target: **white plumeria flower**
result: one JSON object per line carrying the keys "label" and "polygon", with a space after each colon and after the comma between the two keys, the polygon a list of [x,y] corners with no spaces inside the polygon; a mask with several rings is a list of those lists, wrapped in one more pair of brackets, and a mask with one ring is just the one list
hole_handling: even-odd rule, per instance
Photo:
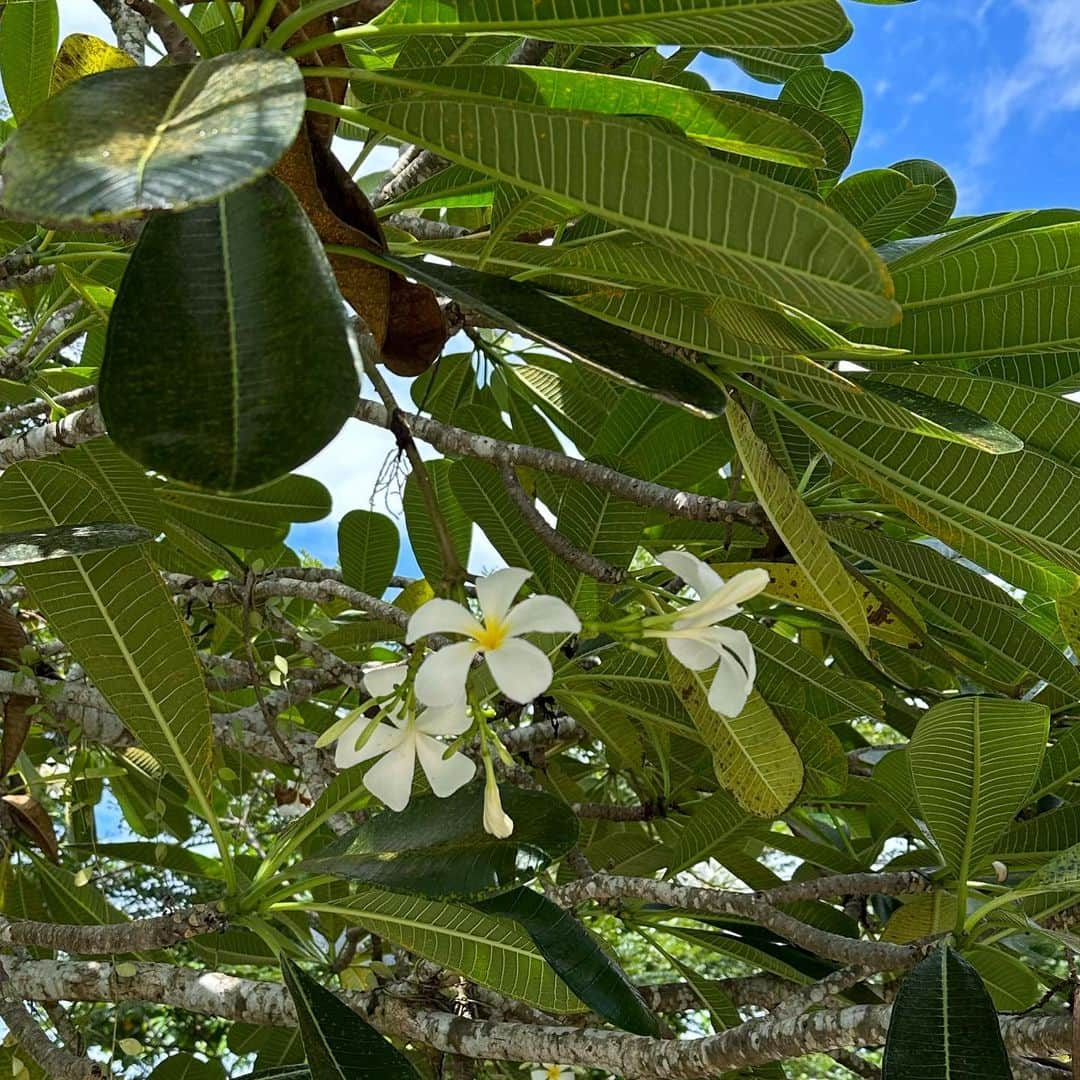
{"label": "white plumeria flower", "polygon": [[727,582],[703,561],[685,551],[669,551],[658,556],[658,561],[685,581],[697,593],[699,600],[682,608],[669,629],[647,629],[644,636],[664,638],[673,657],[689,670],[700,671],[719,664],[708,694],[708,703],[713,710],[725,717],[735,718],[746,705],[756,674],[756,661],[752,645],[744,632],[718,624],[741,611],[739,604],[761,593],[771,580],[767,571],[758,568],[742,571]]}
{"label": "white plumeria flower", "polygon": [[419,608],[409,620],[406,639],[408,645],[429,634],[454,633],[466,636],[469,640],[452,644],[427,656],[417,675],[414,689],[419,700],[430,706],[445,706],[463,697],[469,666],[476,655],[482,653],[502,694],[520,704],[528,703],[548,689],[553,677],[552,665],[545,654],[536,646],[522,639],[522,635],[532,632],[571,634],[581,631],[580,619],[565,602],[551,595],[535,595],[514,606],[513,600],[532,572],[518,568],[505,568],[477,580],[476,591],[482,614],[481,622],[464,605],[445,599],[433,598]]}
{"label": "white plumeria flower", "polygon": [[[390,724],[379,723],[364,744],[357,748],[356,741],[371,722],[362,713],[338,739],[334,761],[340,770],[381,755],[382,759],[365,772],[363,784],[391,810],[400,811],[405,808],[411,795],[415,765],[418,758],[434,794],[440,798],[451,795],[471,780],[477,771],[475,763],[459,751],[444,758],[446,746],[434,736],[459,736],[470,727],[463,691],[456,699],[444,706],[425,709],[417,714],[407,713],[402,702],[396,702],[386,710]],[[382,699],[393,693],[406,677],[407,664],[401,663],[373,669],[364,675],[364,686],[375,699]]]}
{"label": "white plumeria flower", "polygon": [[543,1065],[532,1069],[530,1074],[531,1080],[574,1080],[575,1073],[571,1068],[555,1064]]}

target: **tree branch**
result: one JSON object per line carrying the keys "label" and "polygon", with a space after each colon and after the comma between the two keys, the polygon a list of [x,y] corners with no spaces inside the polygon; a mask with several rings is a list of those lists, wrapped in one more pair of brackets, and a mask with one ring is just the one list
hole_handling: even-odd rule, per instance
{"label": "tree branch", "polygon": [[[503,1061],[552,1061],[606,1070],[622,1077],[691,1080],[732,1070],[845,1047],[883,1045],[891,1012],[890,1005],[863,1005],[782,1019],[754,1019],[713,1036],[695,1039],[659,1040],[606,1029],[538,1025],[465,1019],[449,1013],[415,1008],[415,1001],[385,994],[341,993],[341,997],[385,1034],[421,1042],[443,1052]],[[101,1002],[143,1001],[257,1025],[295,1026],[295,1013],[281,983],[245,979],[216,972],[149,963],[133,964],[134,974],[119,976],[109,963],[41,960],[8,960],[12,992],[25,1000],[63,1000]],[[1049,1056],[1070,1046],[1071,1017],[1063,1016],[1006,1017],[1001,1020],[1002,1033],[1012,1052],[1032,1057]]]}
{"label": "tree branch", "polygon": [[103,954],[136,952],[167,948],[186,940],[224,928],[227,922],[216,904],[204,904],[168,915],[135,920],[124,923],[103,925],[70,925],[10,919],[0,916],[0,944],[48,948],[75,954]]}
{"label": "tree branch", "polygon": [[520,483],[512,466],[503,463],[499,470],[504,485],[511,499],[531,529],[549,549],[566,563],[583,573],[605,584],[619,584],[627,578],[627,571],[578,548],[544,519]]}
{"label": "tree branch", "polygon": [[[762,528],[768,520],[759,504],[736,502],[678,490],[628,475],[607,467],[552,451],[522,444],[503,442],[410,413],[398,413],[414,435],[444,453],[466,456],[495,465],[520,465],[582,481],[642,506],[663,510],[673,517],[689,520],[724,523],[742,523]],[[385,407],[374,401],[360,399],[354,415],[363,422],[384,428],[389,427],[390,417]]]}
{"label": "tree branch", "polygon": [[94,406],[68,415],[59,420],[32,429],[26,432],[0,439],[0,468],[5,468],[19,461],[59,454],[62,450],[76,446],[105,434],[105,427],[98,407]]}

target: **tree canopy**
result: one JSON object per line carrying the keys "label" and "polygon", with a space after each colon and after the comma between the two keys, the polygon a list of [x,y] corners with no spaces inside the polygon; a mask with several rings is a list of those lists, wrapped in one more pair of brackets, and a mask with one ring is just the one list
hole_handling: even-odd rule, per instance
{"label": "tree canopy", "polygon": [[[853,30],[839,0],[98,0],[116,39],[59,35],[58,0],[5,0],[0,13],[0,358],[0,1021],[0,1069],[18,1078],[441,1080],[699,1077],[1040,1080],[1071,1075],[1080,889],[1080,464],[1080,212],[1059,209],[958,216],[954,181],[929,159],[852,172],[863,94],[834,58]],[[348,424],[391,432],[378,490],[331,493],[299,470]],[[338,517],[335,567],[290,547],[291,527]],[[759,95],[717,88],[711,59],[732,62],[760,84]],[[482,566],[481,534],[500,559]]]}

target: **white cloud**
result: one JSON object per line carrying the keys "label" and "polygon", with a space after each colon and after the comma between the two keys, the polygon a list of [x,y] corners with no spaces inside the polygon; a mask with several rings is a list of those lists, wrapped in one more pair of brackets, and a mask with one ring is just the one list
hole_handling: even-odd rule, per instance
{"label": "white cloud", "polygon": [[1004,129],[1020,113],[1026,114],[1034,124],[1041,123],[1051,112],[1080,110],[1080,2],[1076,0],[1014,0],[1015,5],[1027,16],[1026,46],[1021,59],[1011,71],[985,73],[985,81],[975,119],[976,127],[971,152],[971,164],[978,165],[988,161],[994,145]]}

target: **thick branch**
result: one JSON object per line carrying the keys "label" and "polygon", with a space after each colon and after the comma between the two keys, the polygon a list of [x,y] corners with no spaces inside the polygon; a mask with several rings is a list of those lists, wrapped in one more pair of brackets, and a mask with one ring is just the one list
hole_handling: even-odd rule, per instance
{"label": "thick branch", "polygon": [[76,954],[102,954],[147,951],[170,947],[185,940],[221,929],[227,924],[216,904],[204,904],[167,915],[102,926],[84,925],[70,925],[9,919],[0,915],[0,944],[40,947]]}
{"label": "thick branch", "polygon": [[846,965],[857,965],[875,970],[902,970],[912,966],[925,954],[925,948],[849,938],[810,926],[779,909],[774,904],[839,895],[851,895],[860,888],[882,893],[899,886],[904,893],[926,891],[918,875],[899,875],[875,889],[864,879],[889,875],[851,875],[851,889],[841,883],[843,878],[819,879],[787,886],[765,893],[742,893],[679,885],[652,879],[597,874],[549,891],[549,896],[562,906],[569,907],[588,900],[599,901],[634,899],[662,905],[684,912],[745,918],[774,931],[795,944],[816,954]]}
{"label": "thick branch", "polygon": [[99,409],[95,406],[81,411],[71,413],[57,421],[34,428],[27,432],[0,439],[0,468],[5,468],[19,461],[33,459],[53,455],[105,434],[105,427]]}
{"label": "thick branch", "polygon": [[51,1042],[29,1013],[21,1002],[4,1002],[0,1007],[0,1017],[23,1050],[40,1066],[45,1075],[56,1080],[99,1080],[106,1075],[100,1064],[73,1055]]}
{"label": "thick branch", "polygon": [[[842,1047],[882,1045],[892,1006],[880,1005],[823,1011],[797,1018],[752,1020],[714,1036],[682,1040],[658,1040],[605,1029],[564,1027],[468,1020],[448,1013],[416,1009],[413,1000],[346,992],[341,998],[365,1014],[382,1033],[426,1043],[438,1050],[481,1059],[553,1061],[608,1070],[618,1076],[689,1080],[735,1069]],[[144,1001],[258,1025],[293,1026],[296,1018],[290,1001],[281,984],[161,964],[135,963],[134,974],[119,976],[107,962],[8,961],[13,993],[27,1000]],[[1002,1031],[1013,1052],[1035,1057],[1059,1052],[1071,1043],[1071,1018],[1064,1016],[1003,1018]]]}
{"label": "thick branch", "polygon": [[[678,490],[628,475],[607,467],[552,451],[522,444],[504,442],[409,413],[398,413],[414,435],[444,453],[461,455],[488,462],[496,466],[520,465],[582,481],[639,505],[662,510],[676,518],[729,524],[738,522],[761,527],[766,524],[767,518],[759,504],[730,501]],[[357,405],[355,416],[363,422],[385,428],[390,426],[390,413],[380,404],[363,398]]]}

